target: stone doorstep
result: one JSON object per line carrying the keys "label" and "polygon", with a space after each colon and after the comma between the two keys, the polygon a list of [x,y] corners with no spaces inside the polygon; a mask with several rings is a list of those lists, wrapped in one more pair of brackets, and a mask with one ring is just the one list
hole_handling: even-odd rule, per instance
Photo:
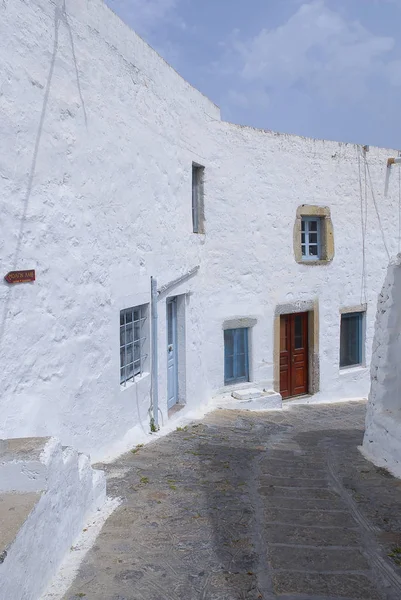
{"label": "stone doorstep", "polygon": [[268,391],[255,388],[246,388],[244,389],[236,390],[232,391],[231,396],[225,395],[215,398],[216,406],[218,408],[229,410],[244,410],[253,411],[276,410],[282,409],[282,398],[280,394],[272,390],[268,390]]}
{"label": "stone doorstep", "polygon": [[0,564],[3,563],[7,555],[8,550],[15,539],[19,531],[40,499],[42,494],[40,492],[22,493],[10,492],[12,493],[4,493],[0,494]]}

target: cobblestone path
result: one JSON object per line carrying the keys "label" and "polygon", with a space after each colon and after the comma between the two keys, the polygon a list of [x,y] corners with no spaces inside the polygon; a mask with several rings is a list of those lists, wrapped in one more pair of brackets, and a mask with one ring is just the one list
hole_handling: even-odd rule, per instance
{"label": "cobblestone path", "polygon": [[356,447],[362,442],[365,406],[360,403],[319,406],[294,406],[285,412],[259,413],[216,411],[204,419],[134,452],[128,453],[111,465],[104,466],[108,475],[108,494],[123,498],[123,502],[107,521],[93,548],[88,554],[74,583],[64,600],[269,600],[286,600],[401,600],[401,497],[401,482],[365,461]]}

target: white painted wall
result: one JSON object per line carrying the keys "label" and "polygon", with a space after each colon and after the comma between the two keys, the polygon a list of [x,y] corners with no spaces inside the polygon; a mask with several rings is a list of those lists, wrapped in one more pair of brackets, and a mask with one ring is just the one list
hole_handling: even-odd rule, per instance
{"label": "white painted wall", "polygon": [[[0,437],[58,434],[64,442],[100,458],[101,450],[122,437],[128,429],[139,423],[148,431],[150,376],[121,392],[119,382],[119,310],[150,301],[150,275],[155,275],[161,285],[200,263],[204,238],[192,234],[191,195],[191,164],[194,159],[209,167],[208,122],[219,117],[219,109],[183,80],[100,1],[67,0],[65,14],[51,0],[0,3],[0,71],[4,74],[0,98],[2,118],[0,124],[1,273],[28,265],[36,270],[36,283],[9,287],[2,281],[0,285],[1,311],[0,317],[1,411]],[[199,277],[178,288],[177,293],[194,292],[187,302],[187,335],[190,340],[187,359],[187,399],[194,405],[207,400],[201,384],[204,374],[200,355],[202,298],[197,291]],[[160,303],[160,406],[166,420],[165,303]]]}
{"label": "white painted wall", "polygon": [[[173,294],[189,294],[185,302],[186,396],[188,411],[200,406],[224,385],[222,321],[234,316],[253,316],[259,321],[252,331],[251,375],[254,383],[273,384],[273,318],[276,304],[320,298],[320,392],[313,400],[332,400],[368,394],[368,368],[339,373],[339,308],[361,303],[362,238],[357,146],[275,134],[220,122],[218,108],[188,84],[99,0],[65,0],[65,12],[50,0],[17,1],[0,4],[0,69],[4,75],[0,96],[0,198],[2,215],[1,274],[15,268],[36,268],[37,282],[10,287],[1,281],[0,345],[2,418],[0,436],[57,435],[63,442],[100,458],[123,439],[132,441],[149,429],[150,375],[121,391],[119,383],[119,310],[150,301],[150,275],[162,285],[200,264],[199,274],[177,287]],[[314,268],[296,264],[293,254],[292,239],[296,208],[304,203],[330,206],[335,231],[336,257],[331,265]],[[369,364],[375,306],[387,259],[375,209],[370,196],[366,242],[367,317],[366,359]],[[387,157],[394,152],[372,148],[367,156],[378,208],[389,252],[394,253],[398,244],[398,187],[393,176],[387,199],[383,195]],[[192,235],[191,206],[191,161],[205,165],[206,235]],[[163,422],[167,423],[165,298],[159,304],[159,393]],[[136,435],[125,437],[132,427]]]}
{"label": "white painted wall", "polygon": [[[369,171],[366,176],[367,187],[367,219],[365,241],[365,270],[366,285],[362,285],[363,253],[360,188],[362,184],[363,207],[365,215],[365,168],[362,148],[354,145],[302,138],[223,123],[214,123],[214,130],[219,146],[219,169],[211,169],[209,185],[213,193],[213,202],[206,203],[207,232],[206,241],[208,272],[205,281],[206,291],[213,299],[214,311],[207,323],[206,333],[210,380],[214,389],[223,386],[222,356],[223,350],[222,322],[232,316],[253,316],[259,320],[252,332],[253,357],[251,370],[255,381],[273,381],[273,321],[276,306],[299,301],[319,301],[320,329],[320,391],[310,401],[326,401],[367,396],[369,388],[369,369],[377,296],[380,291],[388,260],[385,243],[390,254],[396,252],[399,242],[399,225],[398,212],[399,198],[398,169],[393,167],[388,184],[388,196],[384,196],[387,160],[395,151],[371,147],[366,156]],[[301,265],[295,261],[293,250],[293,231],[297,207],[303,204],[329,206],[334,227],[335,257],[331,264],[319,266]],[[339,369],[340,324],[340,309],[367,303],[365,351],[366,368]],[[369,173],[371,177],[377,212],[371,195]]]}
{"label": "white painted wall", "polygon": [[396,476],[401,478],[401,372],[399,366],[399,360],[401,353],[401,313],[400,309],[401,291],[401,253],[389,265],[383,287],[378,300],[371,368],[371,384],[366,419],[366,427],[362,449],[363,454],[377,465],[386,468]]}

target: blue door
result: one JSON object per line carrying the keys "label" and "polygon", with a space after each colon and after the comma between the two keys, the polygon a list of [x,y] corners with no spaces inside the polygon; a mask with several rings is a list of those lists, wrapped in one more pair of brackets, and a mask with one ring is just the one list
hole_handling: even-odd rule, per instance
{"label": "blue door", "polygon": [[167,299],[167,381],[167,389],[168,409],[172,408],[178,401],[178,359],[177,336],[177,298]]}
{"label": "blue door", "polygon": [[224,379],[226,385],[249,381],[249,369],[248,346],[248,328],[239,328],[235,329],[229,329],[224,331],[224,350],[225,354],[224,371]]}

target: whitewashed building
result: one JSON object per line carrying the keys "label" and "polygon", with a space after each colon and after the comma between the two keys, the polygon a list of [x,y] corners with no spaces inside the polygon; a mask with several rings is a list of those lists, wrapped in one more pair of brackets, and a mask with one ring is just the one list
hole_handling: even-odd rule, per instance
{"label": "whitewashed building", "polygon": [[[1,216],[0,257],[2,273],[35,269],[33,283],[0,283],[0,329],[1,399],[0,437],[57,435],[62,441],[101,459],[131,433],[148,431],[155,420],[162,427],[178,415],[202,406],[217,394],[246,386],[277,390],[285,398],[307,396],[310,402],[333,401],[366,396],[369,388],[369,369],[376,305],[389,257],[397,252],[400,243],[399,178],[386,162],[396,151],[302,138],[222,122],[218,107],[192,87],[99,0],[31,0],[0,3],[0,188]],[[157,326],[152,320],[151,277],[157,289]]]}

